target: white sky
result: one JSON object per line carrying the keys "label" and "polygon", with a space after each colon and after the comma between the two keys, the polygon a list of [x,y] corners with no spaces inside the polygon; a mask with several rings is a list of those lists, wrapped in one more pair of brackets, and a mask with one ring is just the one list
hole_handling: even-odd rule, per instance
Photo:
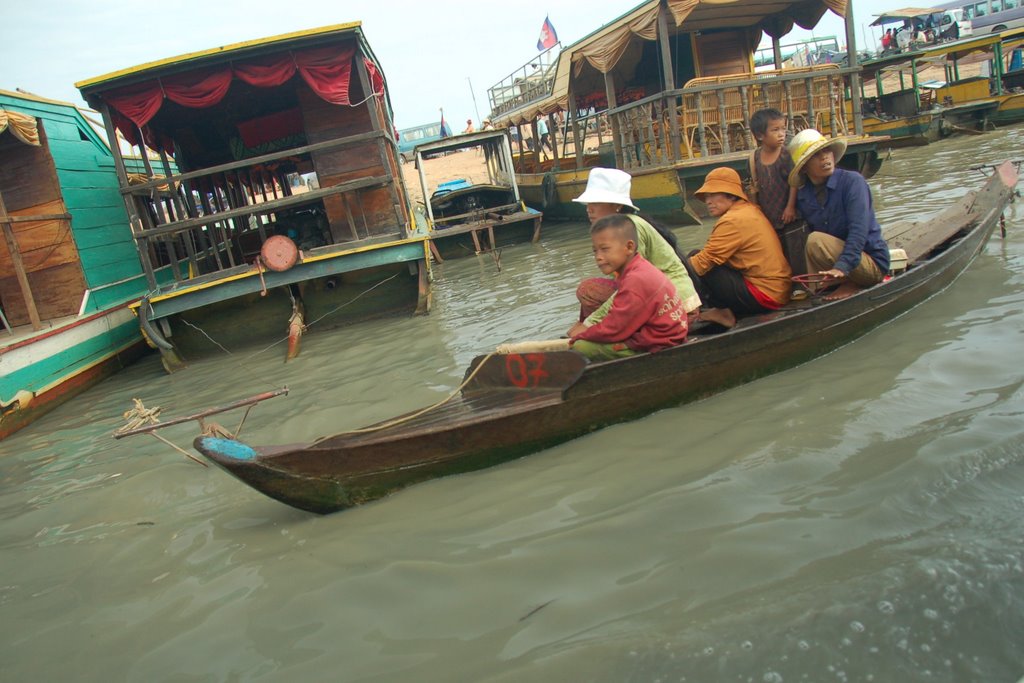
{"label": "white sky", "polygon": [[[402,128],[438,120],[440,107],[454,130],[460,131],[469,117],[477,123],[490,112],[486,90],[536,55],[536,44],[545,15],[549,15],[563,45],[571,43],[636,6],[640,0],[550,0],[546,3],[497,3],[480,0],[379,0],[361,3],[323,0],[269,1],[172,0],[168,2],[113,0],[39,0],[5,4],[0,25],[0,89],[23,89],[42,96],[83,104],[72,83],[158,59],[287,32],[358,20],[383,67],[398,127]],[[866,26],[878,12],[907,5],[906,0],[855,0],[858,48],[871,36]],[[841,46],[846,41],[842,20],[828,12],[813,35],[838,35]]]}

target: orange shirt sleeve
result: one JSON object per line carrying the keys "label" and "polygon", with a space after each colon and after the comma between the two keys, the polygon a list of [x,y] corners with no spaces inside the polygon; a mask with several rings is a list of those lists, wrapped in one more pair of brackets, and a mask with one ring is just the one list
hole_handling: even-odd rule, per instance
{"label": "orange shirt sleeve", "polygon": [[691,264],[699,275],[703,275],[714,267],[725,264],[739,248],[742,243],[739,227],[730,215],[731,212],[726,212],[716,223],[704,247],[690,259]]}

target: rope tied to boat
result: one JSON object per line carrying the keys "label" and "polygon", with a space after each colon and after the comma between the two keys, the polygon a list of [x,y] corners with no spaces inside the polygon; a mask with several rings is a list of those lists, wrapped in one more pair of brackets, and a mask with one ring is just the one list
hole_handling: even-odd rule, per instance
{"label": "rope tied to boat", "polygon": [[[141,400],[137,398],[133,398],[134,407],[123,413],[126,423],[114,432],[115,437],[144,426],[160,424],[159,418],[162,408],[158,406],[154,408],[146,408]],[[197,458],[167,439],[152,430],[151,435],[184,455],[193,461],[207,468],[208,464]]]}
{"label": "rope tied to boat", "polygon": [[123,413],[126,423],[115,432],[115,434],[121,434],[130,430],[146,425],[159,423],[159,415],[162,409],[160,406],[150,409],[146,408],[141,400],[133,397],[134,407]]}
{"label": "rope tied to boat", "polygon": [[476,376],[493,356],[498,355],[496,351],[487,354],[472,372],[464,379],[462,383],[445,398],[416,412],[369,427],[350,430],[339,435],[324,437],[312,443],[316,444],[338,436],[371,433],[403,424],[439,408],[449,402],[461,392]]}

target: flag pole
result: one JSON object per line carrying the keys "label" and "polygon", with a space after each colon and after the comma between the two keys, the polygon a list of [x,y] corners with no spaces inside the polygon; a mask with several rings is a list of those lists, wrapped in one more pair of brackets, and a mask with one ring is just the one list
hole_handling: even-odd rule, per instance
{"label": "flag pole", "polygon": [[476,116],[477,125],[482,125],[482,121],[480,117],[478,108],[470,77],[467,77],[467,80],[473,101],[474,105],[474,109]]}

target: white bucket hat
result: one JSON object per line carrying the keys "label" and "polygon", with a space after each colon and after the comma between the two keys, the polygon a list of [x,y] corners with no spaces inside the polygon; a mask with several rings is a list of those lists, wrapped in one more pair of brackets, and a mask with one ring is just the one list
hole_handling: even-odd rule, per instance
{"label": "white bucket hat", "polygon": [[594,203],[608,203],[626,206],[639,210],[631,201],[630,197],[631,183],[631,176],[624,171],[597,167],[592,169],[589,174],[586,189],[581,195],[572,201],[585,204]]}

